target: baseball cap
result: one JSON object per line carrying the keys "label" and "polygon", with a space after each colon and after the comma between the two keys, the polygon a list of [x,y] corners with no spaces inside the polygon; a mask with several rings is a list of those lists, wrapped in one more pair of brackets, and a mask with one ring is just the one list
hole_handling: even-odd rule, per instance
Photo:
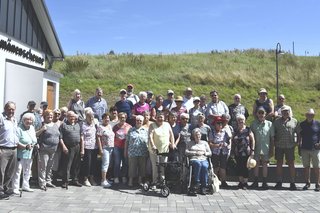
{"label": "baseball cap", "polygon": [[167,94],[174,94],[174,91],[169,89],[167,92]]}

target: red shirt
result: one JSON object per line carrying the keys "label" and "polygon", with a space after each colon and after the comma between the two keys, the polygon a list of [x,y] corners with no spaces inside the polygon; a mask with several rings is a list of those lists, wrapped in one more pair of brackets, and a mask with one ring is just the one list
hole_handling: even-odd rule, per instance
{"label": "red shirt", "polygon": [[129,130],[132,126],[127,123],[124,123],[120,128],[118,124],[113,127],[113,132],[115,133],[114,146],[114,147],[123,148],[124,148],[126,139],[126,136]]}

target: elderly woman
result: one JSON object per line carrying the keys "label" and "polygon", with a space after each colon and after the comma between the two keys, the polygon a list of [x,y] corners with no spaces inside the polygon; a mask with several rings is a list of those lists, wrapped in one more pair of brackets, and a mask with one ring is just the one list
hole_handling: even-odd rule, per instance
{"label": "elderly woman", "polygon": [[144,119],[143,123],[143,127],[147,129],[149,129],[149,126],[154,122],[150,121],[151,115],[150,117],[150,112],[149,111],[145,111],[143,114]]}
{"label": "elderly woman", "polygon": [[[120,171],[122,170],[122,183],[126,183],[127,181],[127,176],[128,170],[127,159],[125,159],[124,151],[126,138],[127,134],[129,130],[132,126],[130,124],[126,123],[127,115],[126,113],[122,112],[118,115],[119,119],[119,123],[113,127],[113,130],[115,134],[114,145],[114,152],[113,150],[114,156],[114,183],[118,184],[119,183]],[[120,167],[121,163],[122,165],[122,169]]]}
{"label": "elderly woman", "polygon": [[238,128],[235,132],[232,142],[232,155],[234,155],[237,163],[236,169],[239,177],[239,182],[238,187],[242,189],[247,189],[248,187],[248,183],[249,171],[246,164],[248,159],[250,155],[254,156],[254,149],[255,145],[254,136],[252,132],[249,127],[248,128],[245,124],[246,119],[244,115],[240,114],[236,117],[238,124]]}
{"label": "elderly woman", "polygon": [[189,114],[185,113],[182,113],[180,116],[181,119],[180,126],[179,138],[175,141],[175,146],[177,147],[178,151],[179,162],[184,163],[185,163],[185,154],[186,146],[191,140],[191,125],[188,123],[189,119]]}
{"label": "elderly woman", "polygon": [[208,144],[206,141],[201,140],[201,132],[199,128],[195,128],[192,132],[193,140],[189,143],[187,145],[185,154],[190,158],[190,164],[191,162],[194,178],[195,184],[195,188],[199,188],[201,182],[201,193],[205,195],[205,190],[207,185],[208,179],[208,169],[209,163],[208,165],[207,157],[210,157],[212,153]]}
{"label": "elderly woman", "polygon": [[133,107],[131,116],[133,124],[132,122],[133,127],[135,124],[135,119],[137,115],[141,115],[144,113],[142,112],[149,111],[150,113],[151,109],[150,104],[146,103],[147,95],[147,93],[142,91],[142,92],[139,93],[139,100]]}
{"label": "elderly woman", "polygon": [[116,106],[114,106],[110,107],[110,111],[109,109],[110,115],[109,113],[110,122],[109,122],[112,127],[113,127],[117,124],[119,123],[118,114],[118,110]]}
{"label": "elderly woman", "polygon": [[194,97],[193,100],[194,107],[190,109],[189,114],[190,119],[189,120],[190,123],[193,127],[197,125],[198,121],[198,114],[202,112],[202,110],[200,106],[200,98],[198,97]]}
{"label": "elderly woman", "polygon": [[12,181],[13,192],[16,194],[19,194],[20,182],[20,177],[22,170],[23,172],[22,191],[33,192],[30,188],[29,181],[31,172],[32,160],[32,151],[37,142],[36,133],[33,124],[35,118],[33,113],[25,113],[22,117],[22,121],[18,128],[17,133],[18,139],[19,139],[17,155],[18,161],[15,174]]}
{"label": "elderly woman", "polygon": [[60,110],[61,113],[59,119],[60,121],[65,122],[67,119],[67,115],[68,109],[65,105],[64,107],[61,107]]}
{"label": "elderly woman", "polygon": [[255,100],[253,107],[253,116],[254,114],[255,118],[259,118],[257,116],[258,109],[261,107],[263,107],[266,112],[266,120],[272,121],[273,120],[274,112],[274,104],[272,99],[268,98],[268,94],[266,89],[265,88],[261,88],[258,92],[259,98]]}
{"label": "elderly woman", "polygon": [[90,109],[92,108],[86,108],[85,113],[85,120],[82,125],[82,131],[81,138],[83,142],[83,146],[81,148],[81,152],[84,153],[83,160],[81,166],[81,173],[83,176],[84,185],[89,187],[92,185],[96,185],[94,178],[95,171],[94,171],[97,166],[97,164],[98,144],[96,142],[96,128],[97,130],[94,120],[94,112]]}
{"label": "elderly woman", "polygon": [[[156,122],[152,123],[149,128],[149,152],[152,166],[153,178],[153,183],[157,183],[156,182],[158,178],[158,175],[156,163],[157,157],[157,152],[160,153],[168,153],[169,151],[169,146],[174,149],[175,147],[174,142],[174,138],[172,130],[169,124],[170,123],[165,122],[164,119],[164,114],[161,112],[157,114],[156,118]],[[161,173],[164,174],[164,168],[161,168]],[[162,163],[166,159],[161,158]]]}
{"label": "elderly woman", "polygon": [[237,119],[236,119],[238,115],[244,115],[246,119],[248,118],[249,114],[247,108],[245,106],[241,104],[241,95],[239,94],[235,94],[234,97],[234,103],[228,106],[229,110],[230,117],[229,126],[230,124],[235,131],[237,128]]}
{"label": "elderly woman", "polygon": [[196,126],[190,128],[199,128],[201,133],[201,140],[207,141],[207,142],[211,143],[213,140],[212,131],[209,125],[205,124],[205,117],[204,113],[200,112],[197,117],[198,118],[198,122]]}
{"label": "elderly woman", "polygon": [[114,148],[114,141],[115,135],[112,129],[113,128],[111,124],[110,123],[110,113],[106,113],[102,115],[102,124],[98,127],[97,136],[97,140],[99,148],[100,154],[102,155],[101,176],[101,184],[104,188],[108,188],[112,185],[107,181],[106,176],[107,178],[107,172],[109,168],[111,156]]}
{"label": "elderly woman", "polygon": [[131,128],[128,132],[126,139],[125,150],[125,156],[126,154],[128,158],[129,168],[129,179],[128,186],[133,186],[133,178],[135,178],[138,170],[138,172],[139,178],[137,183],[141,184],[145,177],[146,171],[146,161],[148,154],[148,147],[147,149],[148,141],[148,129],[144,128],[143,125],[144,117],[140,115],[139,115],[137,116],[136,117],[136,126]]}
{"label": "elderly woman", "polygon": [[219,176],[221,181],[221,187],[225,187],[224,188],[228,187],[228,185],[226,181],[226,174],[227,160],[229,155],[229,151],[231,148],[231,139],[228,134],[226,130],[223,127],[223,119],[220,117],[216,117],[213,122],[214,126],[213,133],[213,142],[210,143],[210,145],[212,153],[212,162],[214,169],[215,173],[220,175]]}
{"label": "elderly woman", "polygon": [[58,124],[53,122],[53,112],[50,110],[46,110],[43,112],[44,122],[41,128],[37,133],[39,143],[38,166],[38,181],[40,189],[46,190],[46,187],[56,187],[52,182],[51,177],[54,160],[54,156],[58,146],[59,142],[59,138],[60,134]]}
{"label": "elderly woman", "polygon": [[181,121],[180,115],[183,113],[188,113],[187,109],[185,109],[187,108],[183,106],[183,97],[181,96],[177,96],[175,100],[176,106],[177,107],[175,107],[170,111],[172,111],[177,113],[177,123],[180,124],[180,119]]}
{"label": "elderly woman", "polygon": [[82,147],[83,147],[83,142],[81,137],[82,131],[80,124],[76,122],[78,116],[72,111],[67,111],[67,121],[63,123],[60,127],[60,145],[62,149],[62,156],[61,161],[63,162],[62,167],[62,171],[63,175],[62,179],[63,183],[61,184],[62,188],[68,188],[68,182],[71,174],[73,175],[72,180],[73,178],[72,184],[79,187],[83,186],[79,183],[78,179],[80,168],[80,156],[83,156],[84,154]]}
{"label": "elderly woman", "polygon": [[69,101],[68,106],[68,110],[71,111],[75,112],[75,113],[77,116],[77,121],[81,123],[84,121],[85,117],[85,113],[84,111],[85,105],[81,98],[81,93],[79,89],[75,89],[73,93],[73,98]]}
{"label": "elderly woman", "polygon": [[158,95],[157,97],[156,95],[156,101],[155,105],[151,110],[151,116],[150,120],[155,121],[156,119],[156,115],[158,112],[162,112],[164,108],[163,105],[163,100],[164,100],[162,95]]}

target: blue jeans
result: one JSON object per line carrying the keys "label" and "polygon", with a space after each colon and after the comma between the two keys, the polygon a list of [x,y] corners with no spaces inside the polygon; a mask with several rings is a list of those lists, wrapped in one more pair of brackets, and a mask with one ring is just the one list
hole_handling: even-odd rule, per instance
{"label": "blue jeans", "polygon": [[[120,170],[121,172],[121,177],[127,177],[128,169],[127,159],[124,156],[124,148],[114,147],[113,154],[114,152],[114,176],[115,178],[119,178],[120,176]],[[120,167],[122,163],[122,168],[120,168]]]}
{"label": "blue jeans", "polygon": [[191,163],[193,171],[193,174],[195,179],[195,183],[201,183],[201,187],[206,187],[208,180],[208,167],[209,165],[207,160],[201,160],[203,161],[197,160],[192,160]]}

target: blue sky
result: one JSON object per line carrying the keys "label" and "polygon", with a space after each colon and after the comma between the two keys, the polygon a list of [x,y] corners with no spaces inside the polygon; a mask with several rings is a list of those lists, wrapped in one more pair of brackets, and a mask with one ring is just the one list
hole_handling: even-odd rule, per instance
{"label": "blue sky", "polygon": [[320,29],[319,25],[320,17],[320,0],[201,0],[91,0],[46,0],[47,7],[63,48],[65,55],[73,55],[77,53],[103,54],[112,50],[116,53],[155,54],[161,53],[165,54],[180,53],[209,52],[213,50],[226,50],[255,48],[266,49],[275,49],[277,42],[280,42],[283,50],[292,52],[293,42],[295,43],[295,55],[320,55]]}

